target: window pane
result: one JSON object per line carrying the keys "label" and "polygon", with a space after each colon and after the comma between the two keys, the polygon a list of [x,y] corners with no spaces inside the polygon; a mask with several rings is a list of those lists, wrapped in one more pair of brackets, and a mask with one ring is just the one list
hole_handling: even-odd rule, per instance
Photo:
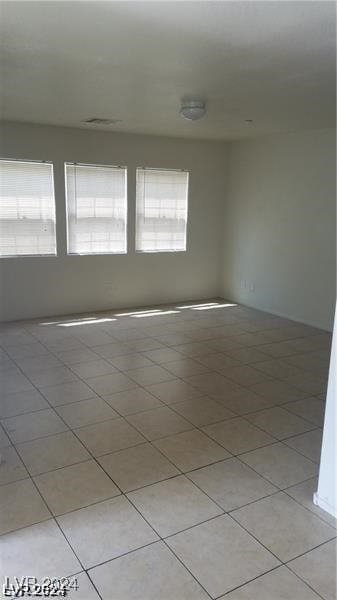
{"label": "window pane", "polygon": [[0,256],[39,255],[56,255],[55,215],[55,208],[52,164],[47,163],[0,160],[0,189],[1,193],[0,212]]}
{"label": "window pane", "polygon": [[126,178],[126,168],[121,168],[71,164],[66,164],[67,217],[68,223],[68,254],[90,254],[125,253],[127,248],[126,235],[127,211]]}
{"label": "window pane", "polygon": [[137,169],[137,217],[136,250],[144,252],[177,251],[186,251],[187,200],[188,194],[188,173],[180,171],[141,169]]}

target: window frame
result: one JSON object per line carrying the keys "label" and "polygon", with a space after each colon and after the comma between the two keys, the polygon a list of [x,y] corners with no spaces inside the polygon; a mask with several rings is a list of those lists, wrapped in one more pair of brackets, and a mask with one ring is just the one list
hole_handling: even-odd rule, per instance
{"label": "window frame", "polygon": [[0,260],[14,259],[19,260],[23,259],[40,258],[54,259],[58,257],[58,247],[57,226],[56,203],[55,185],[54,168],[54,161],[51,160],[41,159],[15,158],[11,157],[0,156],[0,162],[24,163],[37,164],[46,164],[51,166],[51,185],[52,189],[54,228],[55,252],[46,254],[41,253],[41,254],[34,253],[32,254],[26,254],[0,255]]}
{"label": "window frame", "polygon": [[[128,190],[128,167],[125,165],[115,165],[97,164],[74,161],[64,161],[64,170],[63,168],[64,175],[65,197],[65,210],[66,232],[66,256],[79,257],[88,256],[92,257],[97,256],[124,256],[128,254],[129,247],[128,230],[129,213]],[[125,199],[126,203],[125,212],[125,250],[116,252],[99,252],[87,253],[79,252],[81,253],[70,252],[69,247],[69,231],[68,206],[67,173],[67,166],[74,166],[110,169],[117,169],[125,171]]]}
{"label": "window frame", "polygon": [[[135,199],[135,233],[134,237],[135,251],[136,254],[141,254],[145,255],[150,254],[165,254],[188,253],[188,241],[189,207],[189,195],[190,173],[190,169],[177,168],[173,168],[151,167],[147,166],[137,165],[136,168],[136,174],[135,178],[136,182]],[[138,220],[137,203],[138,197],[137,172],[142,170],[143,171],[155,171],[174,172],[187,173],[186,200],[186,214],[185,237],[185,248],[183,249],[171,250],[167,249],[159,250],[154,249],[150,250],[140,250],[137,248],[138,228],[137,218]]]}

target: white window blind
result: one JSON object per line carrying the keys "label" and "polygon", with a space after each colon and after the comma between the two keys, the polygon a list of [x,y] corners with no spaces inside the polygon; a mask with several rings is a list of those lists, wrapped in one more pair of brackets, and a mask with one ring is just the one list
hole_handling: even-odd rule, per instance
{"label": "white window blind", "polygon": [[30,255],[56,255],[55,210],[53,175],[53,166],[49,163],[7,160],[0,160],[0,256],[4,257]]}
{"label": "white window blind", "polygon": [[188,193],[188,173],[182,171],[147,169],[137,169],[137,213],[136,236],[136,250],[142,252],[186,251],[186,237]]}
{"label": "white window blind", "polygon": [[127,249],[126,227],[127,223],[127,185],[126,168],[65,163],[66,179],[68,238],[68,254],[96,254],[125,253]]}

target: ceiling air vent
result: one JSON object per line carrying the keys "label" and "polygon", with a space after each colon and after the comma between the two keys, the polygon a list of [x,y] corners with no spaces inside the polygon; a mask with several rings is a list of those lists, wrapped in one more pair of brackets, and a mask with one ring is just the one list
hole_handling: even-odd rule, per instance
{"label": "ceiling air vent", "polygon": [[94,117],[92,118],[87,119],[81,122],[94,125],[113,125],[121,121],[117,119],[110,119]]}

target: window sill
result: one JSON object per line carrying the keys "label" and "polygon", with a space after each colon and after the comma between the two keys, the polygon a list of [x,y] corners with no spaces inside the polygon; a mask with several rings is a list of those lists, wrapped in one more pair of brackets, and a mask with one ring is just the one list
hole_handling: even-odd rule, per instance
{"label": "window sill", "polygon": [[183,253],[187,253],[187,249],[183,250],[135,250],[136,254],[172,254]]}
{"label": "window sill", "polygon": [[67,253],[66,256],[112,256],[123,256],[127,255],[127,252],[125,251],[121,252],[109,252],[103,253],[105,252],[97,253]]}
{"label": "window sill", "polygon": [[35,258],[57,258],[58,255],[56,253],[54,254],[24,254],[12,255],[0,256],[0,260],[11,259],[16,259]]}

